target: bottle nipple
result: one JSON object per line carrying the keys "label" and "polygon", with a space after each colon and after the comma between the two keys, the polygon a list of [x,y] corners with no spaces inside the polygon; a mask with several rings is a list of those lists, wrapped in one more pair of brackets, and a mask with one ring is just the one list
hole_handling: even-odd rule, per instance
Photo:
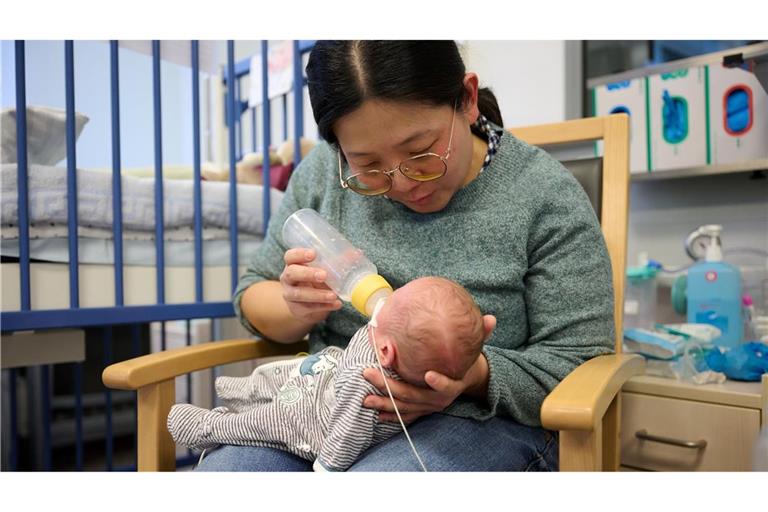
{"label": "bottle nipple", "polygon": [[359,312],[368,317],[371,316],[378,301],[387,297],[393,293],[391,285],[381,276],[377,274],[369,274],[360,280],[355,286],[351,294],[351,303]]}

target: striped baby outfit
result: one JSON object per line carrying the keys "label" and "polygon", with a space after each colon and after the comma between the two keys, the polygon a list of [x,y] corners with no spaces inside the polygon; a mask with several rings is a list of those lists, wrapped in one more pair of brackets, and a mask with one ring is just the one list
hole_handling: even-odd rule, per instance
{"label": "striped baby outfit", "polygon": [[[370,394],[382,394],[362,376],[364,368],[377,368],[375,353],[369,340],[367,324],[356,332],[346,349],[331,346],[307,357],[277,361],[259,367],[248,377],[220,377],[216,379],[217,394],[224,405],[210,410],[187,404],[177,404],[172,407],[167,422],[168,429],[175,442],[194,450],[202,450],[222,444],[272,447],[283,450],[314,462],[315,470],[344,471],[368,448],[400,432],[400,424],[378,422],[378,410],[362,407],[363,399]],[[391,370],[385,369],[386,374],[397,380],[403,380]]]}

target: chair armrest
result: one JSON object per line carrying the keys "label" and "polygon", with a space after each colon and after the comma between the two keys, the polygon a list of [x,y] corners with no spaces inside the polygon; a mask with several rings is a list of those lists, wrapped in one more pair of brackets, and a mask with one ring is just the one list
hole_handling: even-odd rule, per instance
{"label": "chair armrest", "polygon": [[173,349],[146,355],[111,365],[103,371],[102,380],[107,387],[116,389],[135,390],[150,384],[160,382],[192,372],[224,364],[265,357],[295,354],[307,350],[307,342],[303,340],[293,344],[282,344],[264,340],[242,339],[233,339],[206,343]]}
{"label": "chair armrest", "polygon": [[560,431],[567,430],[592,431],[601,420],[612,401],[626,381],[634,376],[644,373],[645,363],[643,357],[635,354],[613,354],[596,357],[582,364],[572,372],[547,396],[542,405],[541,412],[542,425],[547,429]]}

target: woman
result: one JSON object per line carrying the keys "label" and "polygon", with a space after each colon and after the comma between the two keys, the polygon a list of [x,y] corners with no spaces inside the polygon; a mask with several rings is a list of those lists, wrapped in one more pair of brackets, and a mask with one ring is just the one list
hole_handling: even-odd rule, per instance
{"label": "woman", "polygon": [[[581,186],[555,159],[503,132],[501,115],[491,91],[479,88],[478,75],[466,72],[455,43],[448,41],[317,41],[306,68],[312,109],[323,142],[295,170],[278,213],[271,220],[266,240],[254,256],[234,295],[235,309],[244,326],[257,335],[288,344],[309,334],[311,352],[329,345],[343,346],[366,319],[324,286],[325,273],[308,265],[315,255],[308,249],[285,249],[279,232],[286,217],[299,208],[315,208],[376,263],[379,271],[395,288],[424,275],[439,275],[455,280],[470,291],[486,317],[485,329],[494,331],[470,372],[459,382],[433,371],[424,375],[429,391],[396,381],[389,384],[423,462],[429,470],[557,470],[557,438],[540,426],[539,411],[544,397],[573,369],[591,357],[610,352],[613,344],[613,300],[609,259],[596,217]],[[311,462],[268,448],[224,446],[204,456],[200,470],[311,470]],[[365,452],[351,470],[419,470],[418,463],[402,434]],[[363,405],[379,410],[382,421],[397,421],[388,398],[370,394]],[[376,371],[367,370],[364,377],[384,392],[384,383]]]}

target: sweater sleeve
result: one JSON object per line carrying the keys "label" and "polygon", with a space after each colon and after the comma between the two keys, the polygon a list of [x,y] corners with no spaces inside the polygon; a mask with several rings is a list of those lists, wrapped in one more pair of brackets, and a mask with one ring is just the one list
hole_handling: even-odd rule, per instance
{"label": "sweater sleeve", "polygon": [[318,170],[327,170],[327,149],[324,145],[320,145],[308,154],[295,170],[291,177],[280,205],[276,213],[271,217],[265,238],[254,253],[249,262],[245,272],[240,278],[232,299],[235,313],[241,324],[250,332],[258,336],[262,336],[244,316],[240,304],[242,296],[248,287],[255,283],[270,280],[278,280],[284,268],[284,254],[287,249],[282,240],[282,227],[287,217],[300,208],[316,208],[318,193],[323,194],[316,183]]}
{"label": "sweater sleeve", "polygon": [[363,407],[363,399],[370,394],[380,394],[373,385],[362,377],[363,367],[358,367],[349,368],[344,377],[345,381],[341,386],[337,386],[336,402],[330,420],[329,430],[316,460],[314,469],[318,471],[322,470],[333,471],[346,471],[372,443],[374,429],[378,421],[378,410]]}
{"label": "sweater sleeve", "polygon": [[[522,424],[540,426],[540,407],[547,394],[565,377],[579,365],[591,358],[612,351],[614,335],[611,264],[597,218],[583,190],[573,176],[558,163],[548,157],[538,160],[546,172],[536,176],[541,195],[532,208],[527,249],[528,267],[524,277],[524,297],[528,331],[527,343],[513,350],[488,345],[484,347],[490,373],[486,405],[481,405],[482,417],[487,418],[498,415],[509,416]],[[465,404],[457,403],[455,411],[458,415]]]}

